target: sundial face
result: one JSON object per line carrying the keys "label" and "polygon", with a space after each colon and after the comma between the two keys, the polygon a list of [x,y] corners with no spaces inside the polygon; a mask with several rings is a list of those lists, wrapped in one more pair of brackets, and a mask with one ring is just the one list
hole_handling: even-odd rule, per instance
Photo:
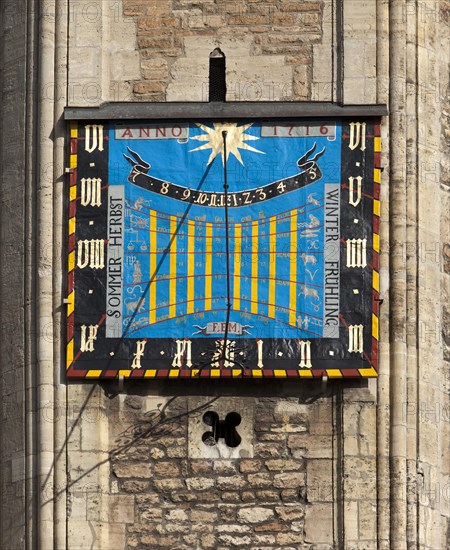
{"label": "sundial face", "polygon": [[120,374],[132,377],[267,377],[376,376],[378,332],[379,123],[375,120],[295,120],[81,122],[72,125],[70,143],[72,164],[69,217],[69,279],[68,344],[68,375],[80,378],[116,377]]}

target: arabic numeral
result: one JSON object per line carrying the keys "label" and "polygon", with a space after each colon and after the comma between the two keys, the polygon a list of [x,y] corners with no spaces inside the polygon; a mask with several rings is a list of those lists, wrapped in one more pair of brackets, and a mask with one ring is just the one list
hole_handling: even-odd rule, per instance
{"label": "arabic numeral", "polygon": [[165,182],[163,182],[161,188],[161,193],[163,194],[167,194],[169,190],[169,183]]}
{"label": "arabic numeral", "polygon": [[263,201],[266,197],[266,193],[262,190],[264,189],[257,189],[256,191],[259,195],[259,200]]}
{"label": "arabic numeral", "polygon": [[243,192],[244,200],[244,204],[251,204],[250,193],[251,192]]}
{"label": "arabic numeral", "polygon": [[327,135],[329,132],[329,128],[327,126],[323,125],[321,125],[320,129],[320,133],[323,135]]}
{"label": "arabic numeral", "polygon": [[309,174],[312,180],[315,181],[313,180],[317,179],[317,171],[316,166],[312,166],[309,171]]}
{"label": "arabic numeral", "polygon": [[201,204],[202,205],[206,203],[208,199],[208,195],[205,193],[199,193],[199,194],[195,201],[193,201],[197,204]]}
{"label": "arabic numeral", "polygon": [[280,193],[284,193],[286,189],[286,185],[282,182],[280,182],[277,187],[277,189],[279,192]]}
{"label": "arabic numeral", "polygon": [[182,200],[186,200],[190,197],[191,193],[191,190],[187,188],[183,190]]}

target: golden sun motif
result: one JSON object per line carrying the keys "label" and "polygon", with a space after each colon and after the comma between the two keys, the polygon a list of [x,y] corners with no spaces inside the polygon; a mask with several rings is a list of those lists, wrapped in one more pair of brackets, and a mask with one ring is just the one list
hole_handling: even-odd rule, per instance
{"label": "golden sun motif", "polygon": [[222,163],[224,163],[224,145],[222,132],[227,131],[226,146],[227,144],[227,161],[230,154],[233,154],[240,163],[244,166],[239,149],[249,150],[261,154],[266,154],[252,147],[244,142],[257,140],[260,139],[256,136],[245,134],[245,131],[253,125],[253,123],[237,126],[237,123],[214,123],[214,129],[199,123],[195,123],[199,128],[206,133],[196,136],[192,136],[192,139],[204,142],[209,142],[190,151],[190,152],[208,149],[212,149],[207,165],[211,164],[218,154],[222,154]]}

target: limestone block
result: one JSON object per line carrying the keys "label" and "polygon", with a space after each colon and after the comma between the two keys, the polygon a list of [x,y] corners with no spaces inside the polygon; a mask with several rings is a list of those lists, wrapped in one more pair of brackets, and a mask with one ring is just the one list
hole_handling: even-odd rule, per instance
{"label": "limestone block", "polygon": [[119,81],[122,80],[138,80],[141,76],[140,62],[139,53],[136,51],[119,51],[114,53],[111,60],[111,80]]}
{"label": "limestone block", "polygon": [[276,474],[274,477],[274,487],[283,489],[296,488],[304,486],[305,482],[305,473],[284,473],[282,474]]}
{"label": "limestone block", "polygon": [[272,486],[272,479],[271,475],[265,472],[254,474],[249,474],[247,477],[248,483],[250,487],[257,488],[264,487],[268,487]]}
{"label": "limestone block", "polygon": [[333,462],[327,459],[313,460],[307,460],[307,471],[306,475],[307,483],[307,492],[308,502],[329,502],[333,501]]}
{"label": "limestone block", "polygon": [[305,542],[316,543],[333,543],[333,521],[332,504],[316,503],[307,505],[305,517]]}
{"label": "limestone block", "polygon": [[376,462],[375,458],[364,458],[352,457],[345,460],[344,487],[344,498],[350,500],[357,500],[362,499],[369,501],[376,499]]}
{"label": "limestone block", "polygon": [[237,476],[217,477],[217,485],[218,489],[229,489],[238,490],[246,485],[246,480],[242,476],[236,475]]}
{"label": "limestone block", "polygon": [[377,513],[376,504],[373,502],[359,501],[358,506],[359,534],[359,538],[362,540],[371,540],[371,541],[376,539],[376,529]]}
{"label": "limestone block", "polygon": [[358,528],[358,503],[355,501],[344,501],[344,527],[346,540],[350,541],[359,539]]}
{"label": "limestone block", "polygon": [[188,520],[188,516],[185,510],[181,509],[173,509],[175,510],[170,510],[166,512],[166,520],[169,521],[180,522],[186,521]]}
{"label": "limestone block", "polygon": [[[252,528],[250,526],[246,525],[235,524],[231,524],[227,523],[229,524],[219,525],[217,527],[217,532],[220,533],[246,533],[251,532]],[[249,520],[245,520],[246,522]]]}
{"label": "limestone block", "polygon": [[293,521],[298,521],[304,518],[304,514],[305,512],[304,507],[297,504],[290,504],[283,506],[277,506],[275,509],[280,519],[284,521],[289,523]]}
{"label": "limestone block", "polygon": [[271,508],[254,507],[249,508],[241,508],[238,512],[238,517],[239,521],[246,523],[260,523],[274,519],[274,512]]}
{"label": "limestone block", "polygon": [[115,3],[117,12],[116,12],[110,16],[109,20],[111,35],[109,43],[111,53],[128,50],[131,51],[135,50],[136,46],[136,21],[128,17],[123,16],[123,0],[119,0]]}
{"label": "limestone block", "polygon": [[98,550],[102,547],[99,545],[100,539],[100,531],[98,527],[89,522],[77,520],[69,521],[68,530],[68,547],[80,550]]}
{"label": "limestone block", "polygon": [[109,523],[134,523],[134,504],[135,500],[133,496],[121,495],[111,495],[108,500],[109,508]]}
{"label": "limestone block", "polygon": [[87,495],[84,493],[77,493],[70,496],[69,503],[69,509],[68,516],[70,519],[70,521],[86,520],[87,516]]}
{"label": "limestone block", "polygon": [[71,491],[73,492],[86,490],[96,486],[105,493],[109,491],[109,481],[110,471],[109,458],[107,453],[93,452],[71,452],[68,457],[68,466],[70,474],[71,484]]}
{"label": "limestone block", "polygon": [[296,434],[288,436],[288,446],[291,450],[294,457],[299,457],[300,458],[304,456],[308,458],[331,458],[332,452],[332,438],[325,436],[311,436],[308,434],[303,434],[299,435]]}
{"label": "limestone block", "polygon": [[204,55],[200,58],[194,58],[190,59],[182,58],[177,59],[172,66],[171,73],[172,80],[167,87],[166,94],[167,101],[206,101],[208,96],[209,68],[209,60],[208,55]]}
{"label": "limestone block", "polygon": [[360,410],[359,427],[359,446],[360,454],[365,455],[370,455],[374,456],[376,453],[376,427],[377,417],[375,405],[370,405],[368,406],[362,406]]}
{"label": "limestone block", "polygon": [[214,479],[211,479],[200,477],[196,478],[187,478],[185,479],[188,490],[194,491],[198,490],[199,491],[211,488],[215,485]]}
{"label": "limestone block", "polygon": [[107,544],[103,546],[100,550],[121,550],[126,548],[126,523],[117,523],[113,524],[109,523],[106,527],[107,533]]}
{"label": "limestone block", "polygon": [[239,466],[240,472],[243,473],[255,473],[260,471],[262,466],[262,464],[260,460],[242,460]]}
{"label": "limestone block", "polygon": [[330,64],[332,51],[329,44],[315,44],[313,47],[313,83],[329,83],[332,81],[331,66],[332,68],[331,62]]}
{"label": "limestone block", "polygon": [[236,463],[235,461],[227,460],[221,460],[219,461],[215,461],[213,465],[213,469],[216,474],[229,475],[237,474],[236,473]]}

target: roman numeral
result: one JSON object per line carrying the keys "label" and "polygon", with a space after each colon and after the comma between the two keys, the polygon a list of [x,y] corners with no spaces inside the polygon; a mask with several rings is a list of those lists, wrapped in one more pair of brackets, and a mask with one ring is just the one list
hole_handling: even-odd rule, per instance
{"label": "roman numeral", "polygon": [[259,339],[256,343],[257,343],[257,354],[258,360],[257,364],[258,368],[263,369],[264,365],[263,364],[263,340]]}
{"label": "roman numeral", "polygon": [[101,188],[102,180],[98,178],[81,178],[81,193],[80,202],[82,206],[101,206]]}
{"label": "roman numeral", "polygon": [[366,267],[367,263],[367,255],[366,251],[367,243],[367,239],[349,239],[346,241],[347,245],[347,267],[352,268],[362,268]]}
{"label": "roman numeral", "polygon": [[192,341],[185,339],[183,340],[176,340],[177,350],[172,363],[173,367],[181,368],[184,362],[189,369],[192,365],[191,354],[191,349]]}
{"label": "roman numeral", "polygon": [[104,136],[103,132],[104,126],[102,125],[85,125],[85,150],[89,153],[91,153],[97,149],[102,152],[104,149]]}
{"label": "roman numeral", "polygon": [[[80,352],[94,352],[94,342],[97,338],[98,325],[90,325],[89,327],[86,325],[81,325],[81,339]],[[89,329],[89,332],[87,336],[87,329]]]}
{"label": "roman numeral", "polygon": [[348,350],[349,352],[362,353],[363,351],[363,325],[349,325],[349,343]]}
{"label": "roman numeral", "polygon": [[145,340],[140,340],[136,342],[136,352],[132,355],[134,355],[133,361],[131,367],[132,369],[136,369],[141,368],[141,359],[144,354],[145,348],[147,341]]}
{"label": "roman numeral", "polygon": [[224,355],[223,365],[226,368],[235,366],[235,346],[236,342],[227,340],[224,354],[223,351],[225,343],[223,339],[215,341],[216,349],[213,355],[211,366],[216,368],[220,368],[220,361],[223,355]]}
{"label": "roman numeral", "polygon": [[359,145],[361,150],[361,151],[365,151],[366,147],[366,123],[356,122],[358,123],[350,123],[350,133],[349,148],[354,151]]}
{"label": "roman numeral", "polygon": [[301,340],[299,341],[300,353],[300,360],[299,367],[302,368],[312,369],[311,356],[311,342],[309,341],[305,341]]}
{"label": "roman numeral", "polygon": [[105,267],[104,260],[104,252],[105,244],[104,240],[98,239],[99,240],[92,239],[94,240],[84,240],[78,241],[77,258],[77,265],[81,270],[89,266],[93,269],[102,269]]}
{"label": "roman numeral", "polygon": [[[349,202],[352,206],[357,207],[361,200],[362,192],[362,175],[357,177],[349,177]],[[355,179],[356,181],[356,193],[355,190]]]}

